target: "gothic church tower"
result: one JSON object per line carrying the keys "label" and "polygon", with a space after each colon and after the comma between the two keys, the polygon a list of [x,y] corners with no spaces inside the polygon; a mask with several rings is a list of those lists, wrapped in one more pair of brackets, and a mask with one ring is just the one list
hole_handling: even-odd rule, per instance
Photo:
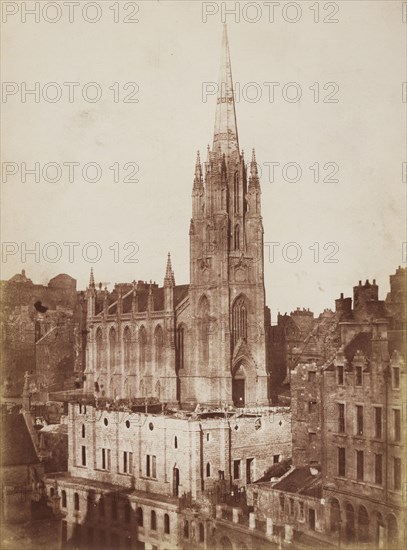
{"label": "gothic church tower", "polygon": [[268,376],[266,367],[263,235],[260,200],[261,193],[254,150],[248,170],[239,146],[227,29],[225,24],[223,32],[220,75],[212,150],[208,147],[207,159],[203,166],[198,152],[192,196],[192,216],[190,228],[190,335],[188,367],[181,372],[181,393],[183,401],[243,405],[268,405]]}

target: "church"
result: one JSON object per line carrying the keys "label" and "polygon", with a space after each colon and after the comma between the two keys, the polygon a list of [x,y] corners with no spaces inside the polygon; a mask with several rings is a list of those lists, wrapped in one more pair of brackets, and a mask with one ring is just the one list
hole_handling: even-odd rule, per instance
{"label": "church", "polygon": [[263,227],[261,213],[261,192],[254,149],[250,163],[246,163],[239,144],[228,38],[226,26],[223,31],[219,84],[212,149],[208,147],[206,162],[202,163],[198,151],[192,189],[192,216],[189,229],[190,245],[190,285],[176,285],[170,255],[168,256],[163,286],[141,281],[130,284],[116,284],[112,292],[96,287],[92,271],[86,294],[88,335],[84,390],[97,396],[116,399],[153,398],[173,406],[217,405],[242,407],[268,405],[270,393],[266,338],[269,314],[265,301],[263,244]]}

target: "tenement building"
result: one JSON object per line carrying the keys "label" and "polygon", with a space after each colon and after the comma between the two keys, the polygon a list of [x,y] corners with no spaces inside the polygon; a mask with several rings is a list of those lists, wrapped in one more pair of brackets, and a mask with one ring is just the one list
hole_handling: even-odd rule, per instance
{"label": "tenement building", "polygon": [[298,362],[291,374],[293,467],[277,480],[250,485],[248,492],[248,503],[253,505],[256,513],[269,522],[269,531],[273,540],[306,541],[312,544],[363,546],[372,544],[376,548],[394,549],[404,547],[406,518],[405,485],[406,460],[405,419],[403,411],[406,395],[406,342],[402,337],[402,320],[406,318],[400,307],[406,299],[406,284],[407,270],[399,268],[390,278],[391,290],[385,301],[378,300],[378,288],[374,281],[354,286],[354,299],[341,296],[336,302],[336,315],[339,321],[340,339],[338,348],[326,362],[313,357]]}
{"label": "tenement building", "polygon": [[192,215],[189,232],[190,240],[190,285],[176,285],[170,259],[168,258],[163,287],[142,282],[117,285],[112,293],[96,288],[92,274],[87,294],[88,308],[88,338],[85,391],[103,396],[120,398],[154,396],[161,402],[193,406],[199,403],[245,406],[267,405],[269,401],[269,378],[265,337],[267,312],[265,302],[263,244],[263,230],[260,199],[261,192],[254,151],[248,170],[239,144],[228,41],[225,29],[223,41],[213,144],[203,165],[197,154],[192,192]]}

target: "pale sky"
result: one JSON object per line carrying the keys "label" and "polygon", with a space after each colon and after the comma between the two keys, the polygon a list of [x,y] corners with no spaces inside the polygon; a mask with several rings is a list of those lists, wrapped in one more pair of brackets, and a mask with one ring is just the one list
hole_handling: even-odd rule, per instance
{"label": "pale sky", "polygon": [[[171,252],[177,285],[189,282],[189,227],[195,158],[198,148],[205,161],[207,144],[212,142],[216,101],[214,94],[203,101],[201,87],[218,80],[222,21],[222,2],[217,2],[218,11],[203,22],[201,1],[139,1],[138,23],[122,23],[124,16],[132,17],[132,6],[116,14],[113,0],[100,1],[101,21],[92,24],[85,21],[80,10],[70,24],[67,9],[63,9],[60,20],[52,25],[43,18],[55,18],[55,7],[39,14],[40,23],[28,15],[24,23],[20,3],[0,2],[18,5],[19,11],[2,24],[2,79],[14,93],[2,98],[2,241],[18,251],[1,260],[1,279],[7,279],[24,268],[32,281],[44,283],[60,272],[77,278],[80,290],[86,286],[92,264],[96,280],[111,284],[141,279],[163,282],[167,251]],[[298,2],[302,11],[296,24],[288,22],[297,14],[282,1],[275,9],[274,22],[270,22],[269,7],[258,1],[258,22],[252,22],[256,12],[241,1],[240,23],[233,14],[226,15],[234,82],[242,92],[236,106],[240,145],[248,158],[254,146],[262,174],[262,209],[266,243],[280,243],[271,259],[266,249],[265,278],[267,301],[275,321],[277,311],[288,312],[299,306],[318,312],[331,306],[342,291],[348,296],[359,279],[377,279],[383,299],[388,289],[388,275],[403,263],[402,242],[406,241],[405,214],[406,201],[401,169],[405,158],[405,105],[402,101],[402,82],[406,80],[406,25],[402,20],[402,1],[336,1],[339,11],[332,15],[332,3],[320,2],[319,23],[314,22],[313,2]],[[31,167],[37,162],[41,168],[52,161],[62,166],[61,182],[21,180],[22,162]],[[57,242],[63,255],[56,263],[22,257],[22,243],[33,249],[35,241],[51,258],[55,251],[46,243]],[[40,91],[52,97],[57,88],[45,85],[54,81],[63,92],[56,104],[28,95],[24,104],[20,98],[24,81],[28,90],[38,82]],[[126,162],[139,165],[138,182],[114,182],[113,164],[120,163],[120,178],[131,172],[122,170]],[[81,173],[84,164],[98,162],[103,173],[99,183],[84,182]],[[281,167],[291,162],[301,166],[303,176],[296,184],[283,180]],[[84,260],[80,251],[90,242],[98,242],[103,257],[93,264]],[[82,91],[88,82],[96,82],[102,91],[102,99],[92,104],[82,99]],[[294,242],[303,254],[297,263],[283,260],[282,246]],[[136,243],[138,263],[123,263],[125,244]],[[337,164],[339,182],[313,182],[318,165],[321,181],[333,168]],[[68,162],[81,163],[73,183],[68,182]],[[137,103],[124,103],[122,99],[135,90],[129,81],[138,84]],[[79,82],[71,104],[65,82]],[[64,242],[78,242],[72,264]],[[279,163],[272,183],[268,163]],[[271,82],[278,83],[273,103],[270,98]],[[300,89],[303,94],[298,102],[287,101]],[[322,262],[332,252],[337,263]],[[284,250],[292,259],[296,252],[292,246]],[[114,262],[114,249],[120,247],[119,262]],[[323,23],[322,18],[339,19],[339,23]],[[117,85],[120,92],[117,104],[113,99]],[[337,103],[323,102],[330,93]],[[324,250],[325,243],[336,243],[337,247]],[[3,171],[15,169],[17,174],[5,176]]]}

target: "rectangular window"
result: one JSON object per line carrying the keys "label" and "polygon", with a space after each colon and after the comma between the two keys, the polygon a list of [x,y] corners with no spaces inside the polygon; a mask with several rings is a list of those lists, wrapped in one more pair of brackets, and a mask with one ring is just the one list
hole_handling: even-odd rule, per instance
{"label": "rectangular window", "polygon": [[309,382],[314,383],[316,378],[316,373],[315,371],[312,371],[308,372],[308,380]]}
{"label": "rectangular window", "polygon": [[146,458],[146,475],[147,477],[156,478],[156,456],[154,455],[147,455]]}
{"label": "rectangular window", "polygon": [[394,441],[399,442],[401,441],[401,411],[398,409],[393,409],[393,415],[394,435]]}
{"label": "rectangular window", "polygon": [[316,437],[316,433],[314,432],[309,432],[308,437],[309,435],[309,443],[315,443]]}
{"label": "rectangular window", "polygon": [[363,425],[364,421],[363,414],[363,406],[357,404],[356,409],[356,431],[357,435],[363,435],[363,430],[364,426]]}
{"label": "rectangular window", "polygon": [[133,470],[133,454],[132,452],[124,451],[123,454],[123,473],[126,473],[131,474]]}
{"label": "rectangular window", "polygon": [[345,448],[339,446],[338,451],[338,476],[345,476],[346,474],[346,469],[345,471],[346,465],[346,452]]}
{"label": "rectangular window", "polygon": [[345,431],[345,405],[339,402],[338,407],[338,432],[340,433],[344,433]]}
{"label": "rectangular window", "polygon": [[280,455],[278,454],[274,455],[273,456],[273,463],[275,464],[279,462],[280,460]]}
{"label": "rectangular window", "polygon": [[339,365],[338,367],[337,365],[337,381],[338,385],[343,385],[344,383],[344,369],[343,365]]}
{"label": "rectangular window", "polygon": [[308,412],[312,414],[312,413],[316,412],[317,407],[317,402],[315,401],[309,401],[308,404]]}
{"label": "rectangular window", "polygon": [[356,369],[355,374],[356,372],[356,386],[362,386],[363,378],[362,368],[361,366],[357,366]]}
{"label": "rectangular window", "polygon": [[395,458],[394,456],[393,461],[393,475],[394,489],[396,490],[400,490],[401,488],[401,459],[399,458]]}
{"label": "rectangular window", "polygon": [[374,461],[375,467],[375,483],[381,485],[383,480],[382,475],[382,454],[376,454],[374,455],[375,463]]}
{"label": "rectangular window", "polygon": [[357,480],[359,481],[363,481],[364,477],[364,452],[357,449],[356,454],[356,468]]}
{"label": "rectangular window", "polygon": [[382,408],[380,407],[374,407],[374,416],[375,434],[375,438],[381,439],[382,437]]}
{"label": "rectangular window", "polygon": [[241,460],[234,460],[233,463],[233,478],[236,479],[240,479],[241,477]]}
{"label": "rectangular window", "polygon": [[82,460],[82,466],[86,466],[86,446],[82,446],[81,448]]}
{"label": "rectangular window", "polygon": [[397,367],[393,367],[392,371],[393,373],[393,388],[397,389],[400,388],[400,369]]}
{"label": "rectangular window", "polygon": [[102,469],[105,470],[110,470],[111,465],[110,461],[111,453],[110,449],[108,449],[102,448]]}

